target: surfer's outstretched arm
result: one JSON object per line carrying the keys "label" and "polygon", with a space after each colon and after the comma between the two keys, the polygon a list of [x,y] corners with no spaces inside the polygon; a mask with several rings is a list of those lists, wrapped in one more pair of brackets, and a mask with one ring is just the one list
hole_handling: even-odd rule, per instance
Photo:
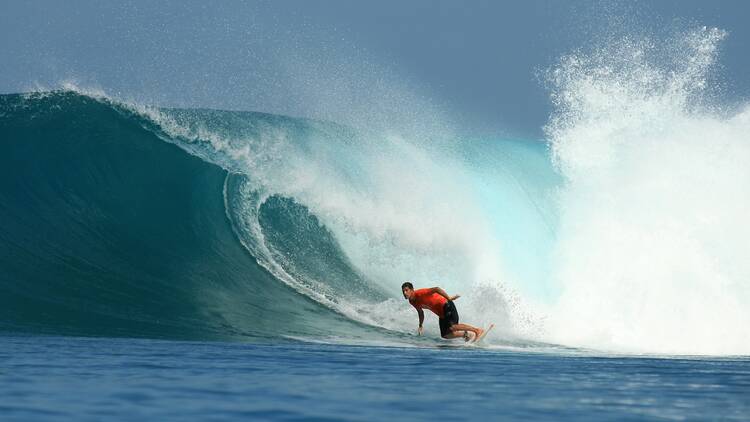
{"label": "surfer's outstretched arm", "polygon": [[424,314],[423,310],[418,308],[417,309],[419,319],[418,334],[421,335],[423,330]]}
{"label": "surfer's outstretched arm", "polygon": [[461,295],[449,296],[442,288],[438,287],[433,287],[429,289],[431,293],[437,293],[442,296],[446,299],[452,301],[458,299]]}

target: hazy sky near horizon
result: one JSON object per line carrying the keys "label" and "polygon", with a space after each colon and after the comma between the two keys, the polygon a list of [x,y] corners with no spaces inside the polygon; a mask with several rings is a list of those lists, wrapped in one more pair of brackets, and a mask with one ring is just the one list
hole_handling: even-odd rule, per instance
{"label": "hazy sky near horizon", "polygon": [[9,93],[56,87],[71,81],[82,87],[99,88],[117,97],[166,106],[250,110],[336,120],[347,113],[397,115],[413,119],[451,119],[470,134],[505,133],[539,137],[550,112],[549,93],[538,76],[568,52],[588,48],[606,36],[651,34],[657,39],[672,30],[705,25],[724,29],[730,34],[722,46],[719,73],[732,102],[750,98],[748,46],[750,42],[750,5],[742,1],[576,2],[418,1],[231,1],[211,3],[200,1],[32,1],[0,3],[0,92]]}

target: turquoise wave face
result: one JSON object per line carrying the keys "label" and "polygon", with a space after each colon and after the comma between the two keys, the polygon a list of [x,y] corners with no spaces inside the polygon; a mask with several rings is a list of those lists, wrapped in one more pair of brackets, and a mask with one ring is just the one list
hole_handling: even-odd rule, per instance
{"label": "turquoise wave face", "polygon": [[[0,205],[0,330],[62,334],[194,338],[227,338],[326,335],[354,330],[353,323],[274,279],[240,243],[226,215],[223,191],[228,172],[161,140],[144,126],[143,118],[89,98],[71,93],[55,93],[32,98],[15,95],[0,96]],[[305,225],[311,217],[285,199],[275,199],[263,207],[264,223]],[[334,243],[318,242],[335,254]],[[285,239],[273,239],[284,252]]]}

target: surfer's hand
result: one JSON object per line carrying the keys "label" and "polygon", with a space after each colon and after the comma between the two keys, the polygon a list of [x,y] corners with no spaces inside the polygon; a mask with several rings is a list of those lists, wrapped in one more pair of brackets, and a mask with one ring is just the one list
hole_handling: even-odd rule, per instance
{"label": "surfer's hand", "polygon": [[453,301],[461,297],[459,296],[461,295],[455,295],[451,297],[450,296],[449,300]]}
{"label": "surfer's hand", "polygon": [[419,326],[417,331],[419,336],[421,336],[423,332],[423,327],[421,326]]}

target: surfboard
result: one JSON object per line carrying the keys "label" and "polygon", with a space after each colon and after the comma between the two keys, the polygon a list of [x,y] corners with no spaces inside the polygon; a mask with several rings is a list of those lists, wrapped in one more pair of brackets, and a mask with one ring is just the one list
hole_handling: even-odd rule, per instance
{"label": "surfboard", "polygon": [[477,343],[481,341],[492,329],[494,326],[494,324],[490,324],[482,333],[479,337],[473,340],[472,343]]}

